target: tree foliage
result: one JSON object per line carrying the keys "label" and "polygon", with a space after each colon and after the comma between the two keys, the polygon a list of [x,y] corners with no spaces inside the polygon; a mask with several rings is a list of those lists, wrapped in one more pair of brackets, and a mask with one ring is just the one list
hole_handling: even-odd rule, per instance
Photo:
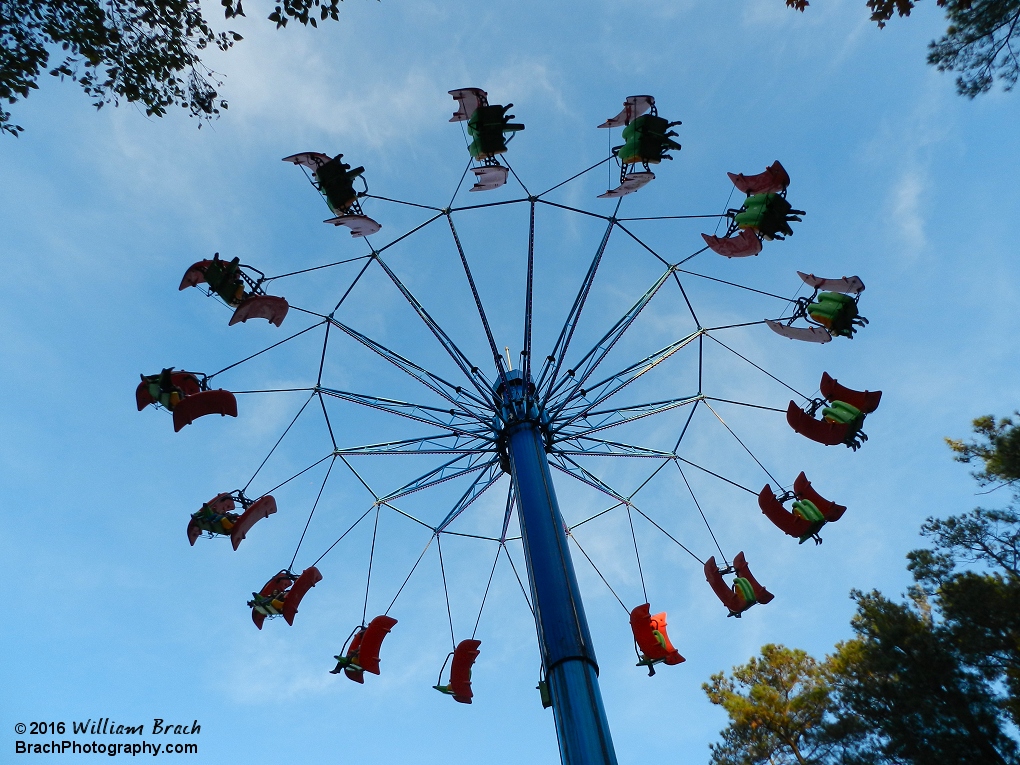
{"label": "tree foliage", "polygon": [[760,659],[752,657],[746,665],[735,667],[731,678],[722,673],[714,675],[703,687],[711,702],[723,707],[732,721],[723,734],[723,742],[712,746],[712,764],[717,765],[754,765],[817,762],[826,744],[819,739],[825,714],[831,704],[831,691],[824,667],[803,651],[770,644],[762,647]]}
{"label": "tree foliage", "polygon": [[938,763],[951,762],[960,765],[1004,765],[1017,762],[1015,743],[1006,735],[994,690],[981,674],[963,659],[949,629],[936,621],[924,592],[915,589],[909,601],[899,604],[877,593],[853,593],[858,609],[851,623],[857,637],[840,645],[829,661],[837,701],[829,731],[834,741],[841,742],[846,762]]}
{"label": "tree foliage", "polygon": [[[0,104],[14,104],[38,88],[42,73],[77,82],[97,107],[124,102],[139,104],[149,116],[163,116],[171,106],[179,106],[202,118],[213,118],[228,106],[217,90],[222,84],[202,60],[203,53],[211,48],[226,51],[243,38],[234,31],[215,31],[203,14],[201,0],[0,0]],[[318,20],[339,19],[338,0],[285,0],[267,17],[280,28],[292,20],[316,26]],[[0,107],[0,132],[16,136],[24,129],[11,121],[11,113]],[[241,0],[220,0],[227,19],[245,15]]]}
{"label": "tree foliage", "polygon": [[[802,652],[774,646],[763,647],[762,657],[734,670],[733,679],[717,674],[706,687],[710,699],[728,712],[731,724],[723,731],[723,742],[712,749],[714,765],[809,763],[820,765],[926,765],[930,763],[1013,765],[1020,762],[1015,734],[1020,724],[1020,531],[1019,492],[1014,492],[1012,503],[1001,509],[978,509],[945,518],[929,517],[920,530],[931,546],[908,553],[908,565],[917,583],[901,603],[876,592],[852,592],[857,608],[851,624],[855,637],[836,646],[834,653],[818,663]],[[974,421],[975,442],[948,441],[960,462],[980,459],[984,469],[974,475],[983,484],[1009,484],[1020,478],[1020,425],[984,416]],[[805,699],[806,688],[816,689],[812,704],[797,707],[789,701]],[[811,710],[807,718],[797,718],[792,709]]]}
{"label": "tree foliage", "polygon": [[[937,0],[937,4],[944,8],[948,25],[946,32],[941,38],[930,43],[927,61],[941,71],[951,71],[959,73],[956,82],[958,93],[972,98],[991,89],[997,77],[1003,83],[1005,91],[1012,90],[1020,75],[1020,62],[1015,47],[1020,47],[1020,0]],[[902,17],[909,16],[914,9],[917,0],[867,0],[867,6],[871,11],[871,18],[881,29],[895,15]],[[788,6],[803,11],[809,3],[804,0],[785,0]]]}
{"label": "tree foliage", "polygon": [[1020,425],[1015,425],[1010,417],[997,420],[992,414],[974,419],[972,427],[979,440],[968,442],[946,438],[947,443],[956,454],[955,460],[964,463],[969,463],[979,459],[985,468],[973,474],[982,486],[997,483],[1010,485],[1020,480]]}

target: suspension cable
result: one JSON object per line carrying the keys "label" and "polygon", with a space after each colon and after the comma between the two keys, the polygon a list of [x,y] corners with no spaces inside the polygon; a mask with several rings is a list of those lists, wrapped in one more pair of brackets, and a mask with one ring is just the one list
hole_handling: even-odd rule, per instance
{"label": "suspension cable", "polygon": [[811,397],[807,396],[768,372],[760,366],[738,352],[731,348],[720,340],[707,332],[705,333],[708,337],[740,358],[753,366],[764,374],[806,400],[811,400]]}
{"label": "suspension cable", "polygon": [[375,506],[373,505],[368,508],[349,528],[314,561],[312,565],[315,566],[341,541],[368,515]]}
{"label": "suspension cable", "polygon": [[282,441],[314,396],[315,392],[309,397],[299,410],[291,422],[280,437],[269,453],[243,488],[242,492],[246,491]]}
{"label": "suspension cable", "polygon": [[371,258],[371,255],[363,255],[327,264],[299,270],[265,278],[262,283],[265,284],[271,281],[287,277],[306,273],[348,263],[367,258]]}
{"label": "suspension cable", "polygon": [[[331,316],[336,313],[365,273],[375,258],[371,258],[366,261],[364,265],[338,302],[331,313]],[[375,255],[374,250],[372,255]]]}
{"label": "suspension cable", "polygon": [[660,531],[696,560],[703,565],[704,561],[701,559],[688,548],[664,529],[638,507],[634,504],[633,509],[641,515]]}
{"label": "suspension cable", "polygon": [[713,414],[717,418],[744,449],[769,477],[776,485],[781,485],[779,481],[772,475],[736,434],[707,401],[705,400],[705,404]]}
{"label": "suspension cable", "polygon": [[[506,553],[507,557],[525,600],[533,616],[536,614],[533,606],[514,563],[508,549]],[[502,545],[505,549],[505,541]]]}
{"label": "suspension cable", "polygon": [[367,614],[367,605],[369,594],[371,577],[374,560],[374,553],[377,536],[378,524],[381,508],[381,504],[375,504],[376,514],[374,525],[372,541],[370,551],[370,556],[366,584],[366,590],[364,603],[362,624],[364,625]]}
{"label": "suspension cable", "polygon": [[310,524],[318,505],[335,462],[335,456],[329,465],[319,491],[298,542],[293,556],[287,570],[291,570],[304,539]]}
{"label": "suspension cable", "polygon": [[436,537],[439,560],[448,616],[452,646],[456,649],[456,643],[450,603],[449,593],[441,547],[441,542],[438,531]]}
{"label": "suspension cable", "polygon": [[704,467],[682,457],[677,456],[677,460],[698,469],[715,477],[735,487],[743,490],[755,496],[758,496],[758,492],[753,490]]}
{"label": "suspension cable", "polygon": [[210,380],[216,376],[255,358],[260,355],[281,345],[322,325],[326,321],[324,320],[308,327],[253,354],[211,374],[205,377],[206,381]]}
{"label": "suspension cable", "polygon": [[472,634],[470,639],[475,639],[475,638],[487,597],[493,578],[500,554],[503,548],[502,542],[497,548],[496,554],[487,584],[483,596]]}
{"label": "suspension cable", "polygon": [[699,501],[697,499],[690,484],[678,462],[675,463],[688,490],[716,546],[728,568],[729,563],[704,513]]}
{"label": "suspension cable", "polygon": [[632,535],[632,539],[640,577],[644,598],[647,603],[649,601],[647,593],[646,585],[643,573],[643,569],[640,558],[632,516],[630,505],[628,503],[627,508],[628,519]]}
{"label": "suspension cable", "polygon": [[402,591],[405,587],[431,545],[438,535],[434,533],[429,539],[429,540],[419,556],[416,562],[398,590],[396,594],[384,613],[384,615],[388,615]]}
{"label": "suspension cable", "polygon": [[580,544],[571,533],[569,537],[579,549],[595,571],[605,584],[624,610],[628,613],[630,612],[598,568],[594,563]]}

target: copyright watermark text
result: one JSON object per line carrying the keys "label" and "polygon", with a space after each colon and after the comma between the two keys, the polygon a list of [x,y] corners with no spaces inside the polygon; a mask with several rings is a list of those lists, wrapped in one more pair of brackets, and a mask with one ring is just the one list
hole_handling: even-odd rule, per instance
{"label": "copyright watermark text", "polygon": [[[15,734],[29,738],[15,740],[15,754],[67,754],[119,756],[198,754],[198,741],[179,742],[178,736],[197,736],[202,731],[198,719],[188,723],[167,722],[164,718],[152,718],[152,723],[135,722],[125,723],[103,717],[95,719],[64,721],[36,721],[28,723],[19,722],[14,725]],[[150,738],[159,736],[160,741],[141,740],[147,733]],[[96,737],[115,737],[120,740],[96,740]],[[58,740],[54,737],[71,734],[71,738]]]}

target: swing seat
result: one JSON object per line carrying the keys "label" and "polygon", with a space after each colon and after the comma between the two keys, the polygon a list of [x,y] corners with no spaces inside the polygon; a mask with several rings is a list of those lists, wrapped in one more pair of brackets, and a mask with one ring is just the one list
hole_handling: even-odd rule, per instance
{"label": "swing seat", "polygon": [[[193,516],[189,521],[187,528],[187,536],[192,547],[203,532],[208,532],[214,534],[218,534],[227,535],[231,533],[232,529],[229,531],[221,526],[215,529],[208,529],[201,524]],[[235,514],[223,514],[225,518],[233,523],[240,517]]]}
{"label": "swing seat", "polygon": [[[221,493],[206,503],[203,507],[207,507],[214,513],[218,515],[233,516],[231,512],[236,506],[233,496],[229,493]],[[193,546],[204,530],[193,515],[189,520],[187,531],[187,535],[191,546]],[[223,533],[229,533],[224,530]]]}
{"label": "swing seat", "polygon": [[628,96],[625,100],[622,111],[614,117],[597,126],[599,128],[612,128],[625,126],[641,115],[649,111],[654,104],[654,97],[647,95],[637,95],[633,96]]}
{"label": "swing seat", "polygon": [[289,305],[285,298],[267,295],[253,295],[246,298],[234,312],[228,326],[232,326],[239,322],[243,323],[252,318],[262,318],[279,327],[287,315],[289,309]]}
{"label": "swing seat", "polygon": [[[293,575],[288,570],[283,570],[270,579],[258,593],[252,593],[256,597],[247,604],[252,607],[252,620],[260,631],[267,616],[256,608],[259,599],[266,599],[272,597],[275,593],[278,600],[286,601],[287,593],[294,581]],[[278,614],[273,607],[274,615]]]}
{"label": "swing seat", "polygon": [[323,221],[336,226],[344,226],[351,230],[351,237],[361,237],[373,234],[377,232],[381,229],[381,224],[366,215],[358,215],[341,215]]}
{"label": "swing seat", "polygon": [[704,569],[707,579],[713,590],[729,611],[729,616],[738,616],[757,603],[766,604],[774,600],[774,595],[764,588],[751,573],[742,550],[733,560],[733,568],[737,576],[732,588],[727,586],[713,556],[706,561]]}
{"label": "swing seat", "polygon": [[618,198],[635,192],[641,189],[655,178],[654,172],[649,171],[634,172],[627,173],[621,185],[598,196],[597,198]]}
{"label": "swing seat", "polygon": [[353,168],[347,163],[343,162],[343,154],[339,154],[328,162],[315,169],[314,174],[315,179],[329,206],[337,215],[341,214],[353,205],[359,196],[354,187],[354,181],[364,173],[365,168],[361,166]]}
{"label": "swing seat", "polygon": [[636,118],[627,125],[622,132],[622,137],[626,143],[616,151],[620,162],[625,165],[638,163],[657,164],[664,159],[670,159],[668,152],[682,149],[679,144],[670,139],[678,134],[668,129],[672,126],[667,119],[656,115],[645,114]]}
{"label": "swing seat", "polygon": [[803,471],[795,478],[793,490],[797,503],[810,503],[808,509],[801,505],[802,513],[812,507],[821,515],[813,521],[796,512],[788,511],[773,493],[770,485],[766,484],[760,493],[758,501],[763,513],[782,531],[790,536],[799,537],[802,543],[816,534],[824,524],[838,521],[848,509],[824,498],[815,490]]}
{"label": "swing seat", "polygon": [[[316,567],[312,566],[304,570],[285,597],[282,613],[286,622],[292,626],[300,604],[307,591],[317,583],[322,580],[322,576]],[[275,500],[272,505],[275,511]]]}
{"label": "swing seat", "polygon": [[183,277],[179,287],[179,291],[183,291],[189,287],[193,287],[206,282],[205,271],[208,266],[214,261],[207,259],[195,263],[188,268]]}
{"label": "swing seat", "polygon": [[[142,411],[147,406],[156,403],[158,399],[154,396],[150,386],[155,385],[158,394],[158,381],[161,375],[146,376],[141,374],[141,381],[136,390],[136,403],[138,411]],[[197,378],[194,374],[186,372],[172,372],[171,377],[171,384],[181,390],[185,397],[196,395],[201,392],[201,386]]]}
{"label": "swing seat", "polygon": [[738,577],[747,580],[752,586],[756,600],[763,605],[769,603],[774,599],[774,595],[762,586],[754,577],[750,571],[743,552],[741,550],[734,559],[733,564]]}
{"label": "swing seat", "polygon": [[757,175],[747,176],[742,174],[726,173],[738,190],[749,195],[765,193],[778,193],[783,191],[790,185],[790,178],[787,172],[777,159],[771,166],[767,167],[765,171]]}
{"label": "swing seat", "polygon": [[173,420],[175,433],[179,431],[200,417],[213,414],[237,417],[237,404],[234,395],[225,389],[203,391],[187,396],[173,408]]}
{"label": "swing seat", "polygon": [[666,630],[667,626],[667,616],[666,612],[650,615],[650,605],[646,603],[636,607],[630,614],[630,622],[635,641],[642,655],[640,665],[647,665],[651,671],[651,665],[660,662],[670,666],[682,663],[686,660],[672,645]]}
{"label": "swing seat", "polygon": [[316,152],[304,152],[286,157],[281,161],[289,162],[307,167],[314,172],[324,165],[330,162],[332,158],[325,154]]}
{"label": "swing seat", "polygon": [[271,495],[267,495],[253,502],[236,522],[230,531],[230,535],[233,548],[235,552],[241,542],[245,538],[248,531],[260,520],[266,518],[277,511],[276,501]]}
{"label": "swing seat", "polygon": [[813,524],[805,519],[786,509],[773,492],[770,485],[766,484],[759,494],[758,503],[764,515],[783,532],[789,536],[799,538],[808,536],[812,533],[811,528]]}
{"label": "swing seat", "polygon": [[469,117],[467,129],[468,135],[473,138],[469,148],[469,154],[476,160],[490,159],[507,151],[505,133],[512,133],[526,129],[523,124],[508,122],[515,116],[506,114],[514,104],[500,105],[490,105],[481,103]]}
{"label": "swing seat", "polygon": [[218,514],[225,514],[236,507],[236,503],[233,497],[230,493],[221,493],[205,504],[214,512]]}
{"label": "swing seat", "polygon": [[458,104],[457,110],[449,120],[451,122],[467,121],[477,109],[481,106],[487,105],[487,95],[486,91],[476,88],[463,88],[452,90],[448,92]]}
{"label": "swing seat", "polygon": [[830,342],[832,339],[831,335],[824,329],[820,327],[799,327],[787,326],[777,321],[769,320],[764,321],[768,327],[778,334],[789,339],[822,344]]}
{"label": "swing seat", "polygon": [[837,522],[843,515],[848,508],[824,498],[815,490],[803,471],[795,478],[794,487],[794,492],[798,498],[810,501],[821,511],[827,522]]}
{"label": "swing seat", "polygon": [[806,285],[816,289],[839,293],[850,294],[856,295],[864,291],[865,286],[860,278],[856,276],[848,277],[843,277],[839,279],[828,279],[797,271],[798,275]]}
{"label": "swing seat", "polygon": [[360,648],[365,631],[362,627],[353,636],[345,656],[334,656],[338,661],[337,667],[330,671],[331,674],[337,674],[342,670],[348,679],[360,684],[364,684],[364,672],[358,663]]}
{"label": "swing seat", "polygon": [[363,671],[378,675],[380,671],[380,661],[379,654],[383,640],[397,622],[397,620],[385,615],[380,615],[371,620],[364,632],[360,633],[358,664]]}
{"label": "swing seat", "polygon": [[331,210],[340,216],[357,201],[358,195],[353,186],[353,181],[364,173],[364,167],[351,168],[349,164],[342,162],[343,153],[333,157],[317,152],[304,152],[286,157],[282,160],[309,168],[312,172],[319,189],[324,196]]}
{"label": "swing seat", "polygon": [[858,409],[865,414],[872,413],[878,408],[882,394],[881,390],[873,392],[867,391],[859,392],[841,385],[827,373],[823,372],[819,388],[823,396],[831,402],[842,401]]}
{"label": "swing seat", "polygon": [[471,169],[476,177],[475,183],[469,191],[476,192],[490,190],[498,188],[506,184],[509,172],[509,168],[499,165],[489,165]]}
{"label": "swing seat", "polygon": [[817,420],[798,407],[795,402],[790,401],[787,412],[787,421],[793,430],[811,440],[824,445],[838,445],[844,443],[850,431],[850,425],[822,420]]}
{"label": "swing seat", "polygon": [[469,639],[460,642],[454,650],[450,677],[449,690],[455,701],[465,704],[471,704],[473,696],[471,685],[471,675],[472,667],[480,653],[479,648],[482,641]]}
{"label": "swing seat", "polygon": [[739,257],[746,257],[756,255],[762,250],[762,243],[752,230],[744,229],[737,236],[729,237],[718,237],[713,235],[701,234],[707,245],[714,252],[728,258]]}
{"label": "swing seat", "polygon": [[730,615],[738,615],[743,611],[750,607],[726,584],[713,556],[706,561],[704,568],[706,579],[719,599],[728,610]]}

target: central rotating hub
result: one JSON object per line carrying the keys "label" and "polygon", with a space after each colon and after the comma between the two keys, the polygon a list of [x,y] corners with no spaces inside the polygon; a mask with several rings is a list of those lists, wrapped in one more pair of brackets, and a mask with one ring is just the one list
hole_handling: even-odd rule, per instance
{"label": "central rotating hub", "polygon": [[535,384],[529,379],[525,379],[523,370],[509,370],[505,376],[505,382],[500,382],[495,388],[497,410],[493,423],[500,459],[500,465],[505,473],[510,474],[511,470],[509,454],[509,439],[511,432],[524,424],[535,426],[541,433],[547,452],[551,449],[551,439],[548,426],[549,419],[537,398]]}

